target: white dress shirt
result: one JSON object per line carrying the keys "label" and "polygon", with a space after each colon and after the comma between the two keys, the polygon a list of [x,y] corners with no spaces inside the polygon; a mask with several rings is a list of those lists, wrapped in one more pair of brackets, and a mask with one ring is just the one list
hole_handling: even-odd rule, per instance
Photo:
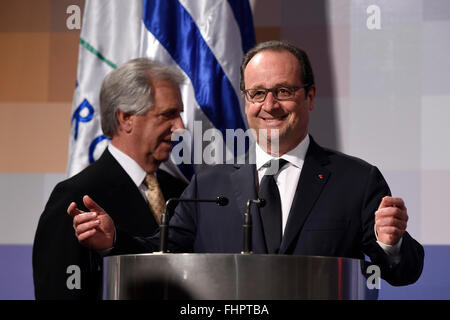
{"label": "white dress shirt", "polygon": [[148,201],[147,196],[147,192],[148,188],[145,183],[145,178],[147,173],[144,170],[136,161],[126,154],[111,144],[108,145],[108,149],[111,154],[118,162],[130,177],[138,188],[145,200]]}
{"label": "white dress shirt", "polygon": [[[279,189],[282,209],[282,235],[284,231],[297,187],[301,172],[310,141],[308,134],[294,149],[280,157],[288,161],[274,176],[276,182]],[[259,183],[260,183],[267,169],[266,165],[273,157],[265,152],[257,143],[256,145],[256,166],[258,174]]]}

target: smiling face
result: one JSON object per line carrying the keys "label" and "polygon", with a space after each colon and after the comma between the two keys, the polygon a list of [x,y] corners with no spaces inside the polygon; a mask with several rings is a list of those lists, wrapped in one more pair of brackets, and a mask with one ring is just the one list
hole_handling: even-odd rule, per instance
{"label": "smiling face", "polygon": [[128,116],[129,124],[124,126],[128,129],[127,147],[129,155],[147,172],[152,172],[156,171],[160,163],[167,160],[169,158],[172,147],[171,135],[173,131],[184,128],[180,114],[183,110],[183,106],[180,91],[178,87],[170,82],[166,81],[158,81],[153,84],[154,104],[144,115],[132,115]]}
{"label": "smiling face", "polygon": [[[307,95],[305,95],[305,89],[300,89],[295,92],[295,96],[291,100],[277,101],[271,92],[268,93],[264,102],[258,103],[249,102],[246,98],[246,105],[245,110],[249,126],[256,131],[258,143],[264,148],[264,143],[260,143],[264,131],[258,131],[261,129],[267,129],[267,152],[270,153],[270,147],[272,139],[275,144],[275,138],[279,138],[279,153],[281,155],[293,149],[301,142],[308,132],[309,114],[314,109],[315,86],[311,86]],[[276,51],[268,49],[260,52],[251,59],[244,70],[245,89],[262,88],[272,88],[285,85],[290,86],[302,86],[301,67],[296,57],[288,51]]]}

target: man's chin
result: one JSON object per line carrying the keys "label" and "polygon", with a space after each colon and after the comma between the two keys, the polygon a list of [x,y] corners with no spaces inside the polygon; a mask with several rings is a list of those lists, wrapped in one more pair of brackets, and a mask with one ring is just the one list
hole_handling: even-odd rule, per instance
{"label": "man's chin", "polygon": [[163,150],[157,153],[159,154],[155,155],[155,159],[160,163],[167,161],[170,157],[171,149],[173,148],[168,148],[167,150]]}
{"label": "man's chin", "polygon": [[261,130],[261,131],[258,136],[259,136],[258,143],[261,148],[268,153],[273,155],[274,156],[279,156],[280,154],[280,142],[281,142],[286,139],[286,135],[284,131],[274,130]]}
{"label": "man's chin", "polygon": [[274,142],[279,141],[279,140],[283,135],[283,131],[282,131],[279,129],[260,129],[259,132],[258,137],[259,135],[259,141],[264,140],[270,143],[273,141]]}

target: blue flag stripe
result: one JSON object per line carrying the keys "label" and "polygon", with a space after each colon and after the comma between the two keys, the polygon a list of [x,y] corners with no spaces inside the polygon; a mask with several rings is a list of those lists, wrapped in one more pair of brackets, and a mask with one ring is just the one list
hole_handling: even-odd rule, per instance
{"label": "blue flag stripe", "polygon": [[241,115],[240,106],[237,95],[219,63],[203,38],[193,19],[181,4],[175,0],[144,0],[143,21],[146,27],[165,48],[176,62],[190,78],[194,87],[196,99],[200,107],[215,127],[225,134],[225,129],[229,128],[234,129],[240,128],[245,130],[245,125]]}
{"label": "blue flag stripe", "polygon": [[242,45],[243,50],[244,54],[248,51],[256,44],[255,35],[253,24],[253,18],[251,8],[249,2],[246,0],[227,0],[233,12],[235,18],[239,27],[241,33]]}

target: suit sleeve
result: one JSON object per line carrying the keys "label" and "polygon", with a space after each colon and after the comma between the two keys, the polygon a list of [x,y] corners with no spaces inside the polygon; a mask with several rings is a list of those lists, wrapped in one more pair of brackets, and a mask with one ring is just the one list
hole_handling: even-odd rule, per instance
{"label": "suit sleeve", "polygon": [[392,265],[386,254],[376,241],[374,230],[375,213],[383,197],[391,194],[388,185],[380,172],[376,167],[372,167],[369,174],[362,210],[363,236],[363,251],[371,260],[371,262],[379,266],[381,271],[381,277],[389,283],[395,286],[412,284],[417,281],[421,274],[423,268],[424,254],[423,247],[406,232],[403,234],[403,241],[400,249],[401,259],[398,264]]}
{"label": "suit sleeve", "polygon": [[[39,221],[35,236],[33,247],[33,275],[36,299],[93,299],[100,298],[101,292],[101,259],[97,254],[79,244],[74,232],[72,219],[67,213],[67,208],[71,201],[81,202],[81,196],[68,187],[66,181],[57,185],[53,191]],[[78,207],[82,208],[79,202]]]}

